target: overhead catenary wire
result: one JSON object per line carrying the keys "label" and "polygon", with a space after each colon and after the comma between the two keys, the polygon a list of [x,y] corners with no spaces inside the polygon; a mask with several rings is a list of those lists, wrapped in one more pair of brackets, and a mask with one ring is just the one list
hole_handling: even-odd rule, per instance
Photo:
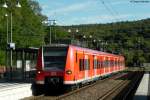
{"label": "overhead catenary wire", "polygon": [[[118,22],[120,22],[124,19],[120,18],[120,15],[116,9],[114,9],[114,8],[110,2],[109,0],[105,0],[106,3],[107,1],[107,3],[111,9],[111,10],[115,16],[117,18]],[[118,28],[120,28],[120,24],[118,23]]]}
{"label": "overhead catenary wire", "polygon": [[107,1],[107,3],[111,9],[112,11],[118,19],[120,21],[121,21],[124,19],[120,18],[120,15],[116,9],[114,9],[114,8],[110,2],[111,1],[107,0],[104,1],[106,2]]}
{"label": "overhead catenary wire", "polygon": [[120,21],[119,20],[116,16],[114,12],[108,7],[104,1],[105,0],[100,0],[101,2],[109,13],[110,13],[116,22]]}
{"label": "overhead catenary wire", "polygon": [[[100,0],[101,2],[109,13],[111,14],[115,21],[116,22],[121,22],[122,20],[120,17],[119,13],[116,11],[109,1],[110,0],[107,0],[103,1],[105,0]],[[120,27],[120,23],[116,23],[118,24],[118,30],[116,30],[116,33],[119,33],[119,29],[122,27]],[[107,3],[107,4],[106,5],[106,3]],[[118,40],[118,42],[119,42],[119,41]]]}

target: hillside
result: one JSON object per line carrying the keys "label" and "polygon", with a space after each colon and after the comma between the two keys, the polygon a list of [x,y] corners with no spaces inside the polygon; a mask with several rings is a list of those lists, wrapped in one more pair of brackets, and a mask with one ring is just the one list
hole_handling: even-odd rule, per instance
{"label": "hillside", "polygon": [[[115,53],[119,53],[125,56],[126,58],[126,64],[129,66],[141,66],[139,65],[145,62],[149,62],[150,60],[150,19],[146,19],[142,20],[129,22],[123,22],[104,24],[96,24],[82,25],[66,26],[62,27],[67,30],[70,29],[74,30],[77,29],[80,31],[77,33],[74,32],[76,39],[79,38],[77,39],[81,41],[84,39],[85,41],[92,43],[93,47],[98,49],[101,50],[105,49],[105,51]],[[91,35],[92,35],[92,39],[88,37]],[[68,37],[72,37],[69,33],[68,36]],[[87,37],[85,39],[83,37],[83,36]]]}

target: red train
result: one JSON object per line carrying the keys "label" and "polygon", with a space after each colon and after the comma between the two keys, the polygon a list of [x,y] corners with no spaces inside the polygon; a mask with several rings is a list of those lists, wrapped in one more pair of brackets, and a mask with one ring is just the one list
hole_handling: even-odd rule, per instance
{"label": "red train", "polygon": [[43,85],[55,87],[55,88],[65,86],[74,86],[81,85],[85,83],[94,81],[102,77],[125,69],[125,60],[123,56],[111,54],[109,53],[98,51],[80,47],[75,46],[71,45],[56,45],[54,46],[44,46],[39,49],[37,65],[36,68],[37,68],[36,81],[36,85],[43,86]]}

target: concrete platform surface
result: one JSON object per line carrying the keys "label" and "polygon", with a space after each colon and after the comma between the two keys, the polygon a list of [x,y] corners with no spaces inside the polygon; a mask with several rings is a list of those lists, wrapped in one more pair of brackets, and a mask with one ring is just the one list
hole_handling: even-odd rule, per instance
{"label": "concrete platform surface", "polygon": [[150,83],[149,80],[150,82],[149,77],[150,79],[149,73],[145,73],[143,76],[142,80],[141,81],[137,90],[136,91],[135,95],[134,96],[134,100],[149,100],[149,91],[150,93],[149,89],[150,91],[149,86]]}
{"label": "concrete platform surface", "polygon": [[26,83],[11,83],[4,82],[0,83],[0,100],[17,100],[27,97],[32,96],[31,85],[32,84]]}

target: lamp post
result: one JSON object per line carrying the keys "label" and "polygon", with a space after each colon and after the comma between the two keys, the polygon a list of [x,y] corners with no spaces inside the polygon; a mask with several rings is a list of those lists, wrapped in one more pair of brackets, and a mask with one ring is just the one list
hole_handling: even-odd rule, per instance
{"label": "lamp post", "polygon": [[[71,29],[68,29],[68,33],[72,34],[70,33],[72,32]],[[72,36],[72,38],[73,38],[73,37]]]}
{"label": "lamp post", "polygon": [[82,39],[83,37],[83,39],[82,43],[84,47],[87,47],[86,39],[86,35],[83,35]]}
{"label": "lamp post", "polygon": [[[49,19],[45,21],[42,22],[48,25],[49,27],[49,43],[51,46],[52,42],[52,27],[50,26],[54,25],[55,27],[56,23],[56,20],[49,20]],[[55,39],[56,37],[56,32],[54,37]]]}
{"label": "lamp post", "polygon": [[55,25],[56,21],[57,20],[48,20],[50,25],[50,29],[49,27],[50,31],[50,39],[49,43],[51,46],[52,42],[52,25]]}
{"label": "lamp post", "polygon": [[102,41],[101,43],[102,49],[101,47],[101,51],[104,51],[104,41]]}
{"label": "lamp post", "polygon": [[7,33],[7,45],[9,43],[8,32],[9,28],[8,30],[9,27],[7,26],[9,25],[8,20],[8,14],[5,14],[6,20]]}
{"label": "lamp post", "polygon": [[89,41],[90,45],[89,43],[90,48],[92,48],[92,35],[90,35],[89,37],[90,39],[90,43]]}
{"label": "lamp post", "polygon": [[96,49],[97,47],[97,43],[95,42],[97,42],[95,38],[92,43],[93,45],[93,49]]}
{"label": "lamp post", "polygon": [[56,33],[56,20],[53,21],[54,34],[54,40],[56,40],[56,36],[57,38]]}
{"label": "lamp post", "polygon": [[140,54],[141,44],[141,40],[142,39],[138,38],[138,56],[137,65],[140,66],[141,65],[140,62],[141,64],[140,59]]}
{"label": "lamp post", "polygon": [[[10,43],[8,40],[8,17],[7,20],[7,43],[9,43],[10,53],[10,71],[12,71],[12,57],[13,59],[12,49],[16,48],[15,47],[15,43],[14,45],[12,38],[13,30],[13,20],[12,16],[13,18],[12,12],[11,10],[10,15],[11,18],[10,25],[11,23],[10,27],[11,25],[10,30],[11,28],[10,33]],[[21,6],[19,2],[17,1],[16,7],[20,8]],[[8,8],[8,6],[6,2],[5,2],[3,6],[4,8]],[[12,8],[12,3],[11,5],[10,3],[11,7],[9,8]],[[10,77],[12,78],[12,72]],[[8,16],[8,15],[7,14],[7,16]]]}
{"label": "lamp post", "polygon": [[[7,29],[6,27],[7,33],[7,39],[6,52],[6,68],[9,68],[8,67],[8,56],[7,47],[9,42],[8,33],[9,28],[8,30],[9,27],[7,26],[9,25],[8,20],[8,14],[5,14],[6,20],[6,25]],[[8,69],[6,69],[6,70],[7,70]]]}
{"label": "lamp post", "polygon": [[98,49],[101,50],[101,44],[100,46],[101,40],[99,38],[98,43]]}
{"label": "lamp post", "polygon": [[[73,33],[71,29],[68,29],[68,33],[70,33],[71,34],[72,32],[71,38],[72,38],[74,44],[75,40],[74,42],[75,38],[75,33],[78,33],[80,31],[77,29],[73,30]],[[75,31],[75,32],[74,33],[74,31]],[[72,41],[71,42],[72,44]]]}

